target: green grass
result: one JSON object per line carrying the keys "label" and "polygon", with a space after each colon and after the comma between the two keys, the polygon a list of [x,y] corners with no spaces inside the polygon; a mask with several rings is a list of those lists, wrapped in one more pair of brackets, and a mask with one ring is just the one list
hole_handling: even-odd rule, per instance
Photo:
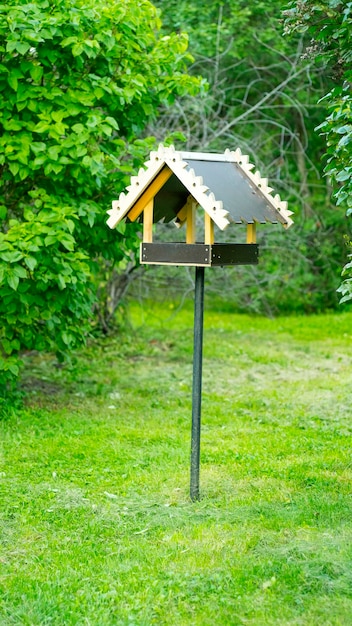
{"label": "green grass", "polygon": [[352,314],[266,319],[205,311],[200,502],[192,503],[188,496],[192,369],[193,311],[154,308],[133,310],[131,316],[133,332],[93,342],[66,367],[57,367],[52,356],[27,355],[23,386],[27,393],[23,408],[9,410],[0,422],[1,435],[0,472],[0,626],[40,625],[71,626],[170,626],[261,625],[347,626],[352,623],[351,380],[352,338]]}

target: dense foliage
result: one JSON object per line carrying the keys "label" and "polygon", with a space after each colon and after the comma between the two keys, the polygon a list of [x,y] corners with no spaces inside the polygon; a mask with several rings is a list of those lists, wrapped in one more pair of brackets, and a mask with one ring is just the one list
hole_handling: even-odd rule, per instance
{"label": "dense foliage", "polygon": [[[181,138],[176,147],[220,151],[240,145],[295,211],[295,226],[287,233],[273,228],[259,229],[260,267],[238,268],[208,273],[208,293],[223,298],[238,309],[268,313],[321,311],[337,306],[341,267],[345,262],[350,229],[344,215],[351,212],[351,50],[350,46],[351,4],[336,0],[292,2],[283,17],[281,2],[235,0],[230,3],[175,0],[155,0],[156,9],[146,0],[104,0],[99,6],[92,0],[36,0],[30,3],[12,0],[0,6],[0,370],[3,382],[18,375],[18,356],[23,350],[54,349],[60,355],[81,342],[90,328],[92,306],[105,328],[131,276],[136,275],[138,238],[131,224],[111,233],[105,224],[105,211],[144,159],[153,142],[171,135]],[[176,273],[171,298],[179,286],[184,294],[192,290],[192,278],[188,270]],[[185,30],[189,35],[189,49],[194,58],[190,77],[185,70],[189,60]],[[352,297],[349,275],[341,288],[344,300]],[[335,189],[337,208],[330,203],[331,181]],[[147,272],[158,280],[166,279],[162,270]],[[198,74],[203,75],[205,88],[199,92]],[[329,177],[322,178],[324,164]],[[162,115],[154,121],[162,104]]]}
{"label": "dense foliage", "polygon": [[[287,28],[290,32],[298,31],[307,33],[312,41],[308,51],[310,55],[323,60],[326,68],[330,71],[334,84],[332,88],[325,96],[323,100],[328,114],[326,118],[318,128],[326,137],[327,149],[327,163],[324,171],[330,178],[334,187],[337,204],[345,207],[349,217],[352,213],[352,64],[352,43],[351,39],[352,25],[352,2],[345,2],[341,0],[326,0],[317,2],[312,0],[302,0],[291,3],[291,8],[286,12]],[[342,301],[352,300],[352,280],[351,275],[352,263],[348,263],[345,267],[344,274],[349,276],[339,288],[343,295]]]}
{"label": "dense foliage", "polygon": [[3,384],[18,374],[18,354],[23,350],[57,350],[60,354],[81,342],[88,328],[100,269],[133,258],[137,240],[131,231],[110,232],[105,223],[107,208],[129,179],[129,174],[145,157],[151,141],[137,139],[161,103],[170,103],[174,97],[195,89],[197,82],[185,73],[187,40],[183,35],[160,36],[160,22],[155,9],[147,0],[107,0],[97,3],[93,0],[10,0],[0,6],[0,372]]}
{"label": "dense foliage", "polygon": [[[220,151],[239,145],[269,180],[271,185],[289,204],[294,213],[295,226],[286,233],[271,227],[258,229],[261,255],[258,268],[225,269],[219,281],[218,272],[209,273],[209,292],[231,301],[236,308],[273,314],[285,311],[307,312],[320,311],[338,306],[337,288],[340,283],[340,271],[346,255],[345,236],[348,232],[343,206],[336,209],[330,199],[330,182],[323,177],[323,156],[326,148],[324,137],[314,130],[326,118],[326,105],[320,99],[334,87],[334,76],[326,70],[325,59],[313,60],[306,50],[312,36],[308,33],[296,32],[289,37],[283,36],[283,3],[278,0],[272,2],[236,0],[228,4],[219,0],[209,3],[172,0],[154,0],[161,9],[164,29],[186,29],[190,39],[190,50],[194,57],[193,72],[202,74],[209,82],[209,90],[202,99],[179,98],[175,106],[161,117],[154,132],[160,137],[172,130],[182,130],[186,136],[187,148]],[[222,294],[226,283],[226,297]]]}

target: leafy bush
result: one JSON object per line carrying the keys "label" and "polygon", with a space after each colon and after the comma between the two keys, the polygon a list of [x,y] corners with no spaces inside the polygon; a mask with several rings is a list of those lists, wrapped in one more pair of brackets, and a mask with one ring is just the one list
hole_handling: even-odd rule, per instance
{"label": "leafy bush", "polygon": [[154,116],[160,103],[169,103],[178,94],[195,91],[199,82],[185,73],[187,40],[182,34],[163,37],[159,34],[160,24],[155,8],[146,0],[104,0],[98,4],[93,0],[38,0],[28,3],[24,0],[11,0],[0,7],[0,369],[3,384],[17,376],[21,350],[55,349],[61,354],[83,341],[89,328],[96,285],[93,274],[107,262],[113,266],[133,256],[137,241],[122,231],[111,233],[105,224],[106,211],[115,195],[128,181],[131,170],[143,160],[153,139],[137,139],[149,119]]}
{"label": "leafy bush", "polygon": [[[201,72],[211,85],[204,98],[178,98],[177,105],[159,118],[153,130],[160,138],[171,130],[182,129],[187,137],[187,149],[220,152],[240,146],[283,199],[287,200],[294,215],[294,226],[285,234],[274,228],[259,227],[260,247],[260,264],[254,268],[242,267],[209,272],[207,290],[219,300],[226,283],[226,295],[221,298],[238,310],[254,311],[272,315],[285,312],[316,312],[338,307],[339,298],[336,291],[341,281],[341,269],[346,259],[347,243],[351,227],[345,217],[343,204],[337,208],[331,200],[331,176],[323,178],[326,128],[314,131],[327,116],[327,102],[322,98],[336,86],[336,70],[330,66],[328,56],[320,54],[319,62],[315,56],[318,47],[322,52],[322,37],[318,46],[311,44],[312,34],[303,22],[309,9],[314,7],[318,33],[322,15],[319,11],[326,2],[306,1],[294,3],[300,9],[292,13],[292,21],[301,24],[290,37],[283,36],[282,2],[276,0],[269,3],[260,0],[250,3],[238,0],[227,3],[217,0],[206,4],[198,0],[190,3],[185,0],[154,0],[163,12],[164,29],[184,28],[189,34],[191,51],[196,59],[190,71]],[[191,273],[178,271],[176,275],[178,287],[182,294],[189,293]],[[144,280],[151,296],[152,273],[161,278],[162,271],[153,269]],[[346,39],[344,14],[340,12],[342,42]],[[330,13],[337,15],[344,3],[331,0],[330,5],[341,5],[338,9],[329,9]],[[340,118],[337,130],[348,124]],[[342,134],[334,136],[343,145]],[[331,37],[333,49],[339,45]],[[230,228],[224,236],[229,238]],[[338,115],[332,107],[331,114]]]}
{"label": "leafy bush", "polygon": [[[325,173],[329,176],[332,183],[337,201],[337,205],[345,207],[348,217],[352,212],[352,119],[351,115],[352,97],[351,87],[352,73],[351,69],[352,55],[350,39],[352,23],[352,3],[341,0],[322,0],[318,3],[313,0],[302,0],[289,2],[290,8],[285,12],[286,18],[286,27],[289,32],[298,31],[306,33],[310,38],[311,44],[309,51],[311,56],[323,61],[335,84],[322,100],[326,107],[327,118],[316,128],[325,135],[327,148]],[[343,275],[347,277],[338,290],[342,293],[342,302],[352,300],[352,262],[345,264]]]}

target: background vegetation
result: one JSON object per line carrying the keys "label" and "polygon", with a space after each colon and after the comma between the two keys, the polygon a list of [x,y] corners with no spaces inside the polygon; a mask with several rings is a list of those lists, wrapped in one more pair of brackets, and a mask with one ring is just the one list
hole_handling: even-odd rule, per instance
{"label": "background vegetation", "polygon": [[[156,0],[154,8],[147,0],[97,3],[38,0],[32,3],[11,1],[0,7],[0,177],[0,368],[3,386],[15,379],[19,370],[19,357],[24,350],[55,350],[60,359],[95,329],[110,332],[115,312],[134,277],[138,277],[130,297],[165,297],[165,286],[171,286],[166,297],[187,298],[193,287],[193,275],[188,270],[140,269],[137,258],[138,234],[131,225],[110,232],[105,223],[106,211],[157,141],[173,141],[178,148],[221,151],[240,145],[295,211],[295,226],[287,233],[275,228],[260,228],[260,267],[230,268],[209,272],[207,289],[214,299],[237,311],[263,313],[271,316],[289,312],[309,313],[338,309],[340,274],[349,253],[350,226],[344,214],[350,211],[351,149],[350,96],[350,4],[337,0],[292,2],[285,6],[277,0],[270,3],[259,0],[210,3]],[[349,263],[341,290],[344,301],[350,298]],[[164,237],[174,238],[169,226]],[[334,186],[336,199],[330,197]]]}
{"label": "background vegetation", "polygon": [[[325,171],[334,185],[337,206],[345,205],[347,217],[351,215],[352,207],[352,138],[351,83],[352,73],[351,69],[352,53],[351,41],[352,21],[352,4],[333,0],[315,3],[310,0],[302,2],[291,2],[291,10],[286,11],[288,31],[297,31],[302,32],[311,37],[310,55],[323,60],[326,68],[332,77],[334,83],[331,90],[324,96],[323,101],[329,114],[318,128],[325,136],[327,144],[326,164]],[[351,281],[351,264],[347,263],[344,269],[344,275],[349,277],[344,280],[339,290],[343,294],[342,302],[350,300],[352,292]]]}
{"label": "background vegetation", "polygon": [[185,73],[187,40],[183,35],[160,36],[160,23],[155,9],[148,1],[136,2],[107,0],[98,4],[94,1],[38,0],[32,3],[11,1],[0,6],[0,227],[0,369],[2,381],[11,380],[18,372],[18,353],[24,350],[56,350],[59,355],[79,344],[90,330],[93,302],[98,311],[103,310],[106,274],[122,263],[125,268],[134,258],[137,242],[132,231],[111,232],[106,226],[106,212],[114,195],[127,184],[131,173],[144,157],[150,146],[148,139],[139,137],[148,120],[154,116],[161,102],[172,102],[176,95],[194,90],[198,82]]}
{"label": "background vegetation", "polygon": [[[340,272],[347,259],[350,225],[345,216],[351,194],[346,181],[350,177],[351,143],[350,83],[347,84],[350,55],[350,6],[342,2],[308,2],[290,3],[291,9],[286,11],[282,1],[267,2],[238,0],[228,3],[217,1],[208,4],[157,0],[155,4],[161,8],[165,30],[186,30],[189,34],[189,48],[195,59],[191,71],[207,78],[209,88],[204,97],[178,99],[170,111],[163,113],[154,131],[160,140],[170,130],[181,130],[186,134],[186,148],[219,151],[239,145],[268,177],[272,185],[289,203],[294,212],[295,226],[287,233],[272,228],[260,229],[260,264],[258,268],[236,268],[210,274],[208,288],[214,296],[229,300],[234,308],[273,315],[291,311],[307,313],[338,308],[339,295],[335,292],[341,283]],[[344,166],[332,162],[328,171],[329,176],[324,176],[326,138],[322,131],[328,132],[330,156],[335,154],[336,143],[331,137],[338,136],[341,159],[345,159]],[[327,93],[339,93],[345,83],[343,113],[338,114],[332,98],[324,99]],[[186,270],[179,284],[180,271],[173,285],[185,290],[190,281]],[[332,183],[339,189],[344,179],[344,185],[339,191],[339,205],[331,197]],[[319,128],[333,108],[335,123],[327,121],[326,126]],[[147,276],[147,287],[151,287],[151,276]],[[317,45],[311,40],[314,36],[319,40]]]}

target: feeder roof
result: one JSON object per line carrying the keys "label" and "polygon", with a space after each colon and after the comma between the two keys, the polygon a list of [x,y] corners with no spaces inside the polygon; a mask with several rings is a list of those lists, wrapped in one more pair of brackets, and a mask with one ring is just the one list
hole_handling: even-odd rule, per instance
{"label": "feeder roof", "polygon": [[[230,223],[281,223],[286,229],[293,223],[291,218],[292,212],[288,211],[286,202],[281,200],[278,194],[274,196],[266,178],[262,178],[259,171],[252,172],[254,165],[249,162],[249,157],[243,154],[239,148],[234,151],[226,150],[224,154],[176,151],[173,147],[159,146],[158,150],[150,153],[150,158],[140,170],[137,176],[132,177],[130,184],[117,200],[112,203],[112,209],[107,212],[110,216],[107,223],[113,229],[123,218],[129,218],[129,213],[147,191],[165,168],[169,171],[155,188],[154,201],[154,221],[170,221],[176,218],[190,196],[207,212],[220,229],[224,230]],[[144,207],[142,202],[141,207],[140,216]]]}

